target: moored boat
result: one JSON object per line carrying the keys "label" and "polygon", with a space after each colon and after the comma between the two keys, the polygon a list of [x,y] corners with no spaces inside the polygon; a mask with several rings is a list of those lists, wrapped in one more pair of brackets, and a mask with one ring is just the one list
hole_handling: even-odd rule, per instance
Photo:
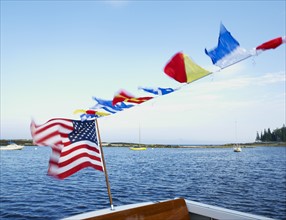
{"label": "moored boat", "polygon": [[21,150],[25,147],[21,145],[17,145],[16,143],[10,143],[6,146],[2,146],[1,145],[0,150]]}
{"label": "moored boat", "polygon": [[[234,152],[241,152],[241,148],[239,144],[235,144],[234,149],[233,147]],[[235,135],[237,141],[237,122],[235,122]]]}
{"label": "moored boat", "polygon": [[131,147],[128,149],[133,150],[139,151],[148,149],[147,148],[147,147],[141,145],[141,128],[139,123],[139,142],[138,146]]}
{"label": "moored boat", "polygon": [[131,147],[128,149],[134,150],[138,150],[136,151],[141,150],[146,150],[148,148],[144,147],[138,147],[140,146],[136,147]]}
{"label": "moored boat", "polygon": [[235,151],[233,152],[241,152],[241,147],[238,145],[236,145],[233,150]]}

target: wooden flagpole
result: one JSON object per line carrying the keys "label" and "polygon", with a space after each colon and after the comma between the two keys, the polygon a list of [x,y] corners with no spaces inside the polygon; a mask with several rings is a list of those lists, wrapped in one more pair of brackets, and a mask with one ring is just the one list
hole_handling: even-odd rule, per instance
{"label": "wooden flagpole", "polygon": [[114,206],[113,205],[111,192],[109,182],[106,166],[103,152],[101,139],[99,130],[98,123],[97,119],[95,119],[97,132],[98,136],[99,144],[101,152],[102,161],[104,169],[105,176],[106,182],[106,184],[108,192],[111,208],[111,210],[114,210]]}

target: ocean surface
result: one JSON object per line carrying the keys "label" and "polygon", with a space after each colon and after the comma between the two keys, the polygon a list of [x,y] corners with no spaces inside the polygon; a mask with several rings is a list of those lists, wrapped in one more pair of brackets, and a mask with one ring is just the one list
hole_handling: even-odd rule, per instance
{"label": "ocean surface", "polygon": [[[278,219],[286,219],[286,147],[265,147],[243,148],[241,153],[235,153],[231,148],[193,149],[148,149],[144,151],[134,151],[120,147],[109,148],[105,147],[104,152],[114,206],[126,204],[150,201],[155,201],[180,197],[208,204]],[[105,180],[104,173],[88,168],[83,170],[64,180],[58,180],[46,175],[51,151],[49,147],[38,147],[27,146],[21,151],[0,151],[0,175],[1,179],[0,186],[1,191],[0,212],[0,219],[40,219],[59,219],[84,212],[110,207]]]}

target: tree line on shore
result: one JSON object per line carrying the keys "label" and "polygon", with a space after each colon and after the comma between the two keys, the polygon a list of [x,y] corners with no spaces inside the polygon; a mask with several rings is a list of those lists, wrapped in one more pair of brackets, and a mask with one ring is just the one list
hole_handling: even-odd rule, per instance
{"label": "tree line on shore", "polygon": [[[270,128],[266,129],[265,128],[263,132],[257,132],[255,141],[258,142],[286,142],[286,129],[285,124],[280,128],[275,129],[272,131],[271,132]],[[12,141],[20,145],[33,146],[33,140],[29,139],[18,139]],[[122,146],[136,145],[137,144],[131,143],[103,143],[103,146]],[[171,145],[167,145],[155,144],[153,145],[149,145],[152,147],[177,147],[179,146]],[[0,139],[0,145],[3,146],[7,145],[11,140]]]}
{"label": "tree line on shore", "polygon": [[261,130],[260,135],[258,131],[257,133],[256,136],[256,141],[260,141],[265,142],[269,141],[272,142],[286,142],[286,129],[285,124],[280,128],[275,129],[272,131],[269,129],[271,128],[265,129],[264,129],[263,133]]}

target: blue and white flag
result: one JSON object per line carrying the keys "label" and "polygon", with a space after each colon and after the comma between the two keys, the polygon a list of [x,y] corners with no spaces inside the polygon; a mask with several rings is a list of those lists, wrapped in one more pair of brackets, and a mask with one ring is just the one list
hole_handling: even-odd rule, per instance
{"label": "blue and white flag", "polygon": [[113,114],[127,108],[133,107],[135,105],[128,104],[128,105],[122,102],[115,105],[112,104],[112,100],[105,100],[94,97],[92,98],[98,103],[92,107],[90,108],[93,109],[103,109],[108,112]]}
{"label": "blue and white flag", "polygon": [[100,116],[88,114],[82,114],[80,115],[81,121],[84,121],[97,118]]}
{"label": "blue and white flag", "polygon": [[209,50],[205,49],[205,53],[210,57],[214,65],[221,67],[219,68],[224,68],[238,62],[247,58],[251,56],[250,51],[249,53],[246,49],[242,48],[237,40],[233,38],[231,34],[227,30],[223,24],[221,22],[220,28],[220,32],[218,41],[218,45],[215,49]]}
{"label": "blue and white flag", "polygon": [[159,88],[161,87],[153,88],[144,88],[140,87],[137,89],[140,89],[146,92],[147,92],[157,95],[164,95],[168,94],[177,90],[178,89],[168,88]]}

